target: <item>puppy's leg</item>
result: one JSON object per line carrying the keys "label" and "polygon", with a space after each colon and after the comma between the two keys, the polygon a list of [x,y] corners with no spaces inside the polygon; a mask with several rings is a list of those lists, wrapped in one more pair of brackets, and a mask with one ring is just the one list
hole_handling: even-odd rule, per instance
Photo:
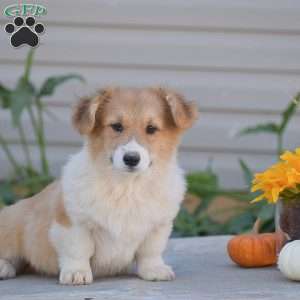
{"label": "puppy's leg", "polygon": [[52,227],[50,233],[50,238],[57,252],[60,270],[59,282],[62,284],[73,285],[92,284],[93,278],[90,263],[90,259],[94,253],[94,243],[89,231],[82,227],[73,225],[70,227],[65,227],[56,223]]}
{"label": "puppy's leg", "polygon": [[138,274],[141,278],[145,280],[156,281],[167,281],[175,279],[175,275],[171,267],[165,264],[162,257],[162,254],[166,246],[172,227],[172,223],[161,226],[152,231],[146,238],[138,250],[137,255],[137,268]]}
{"label": "puppy's leg", "polygon": [[6,279],[8,279],[16,277],[16,269],[12,263],[5,259],[0,259],[0,278],[1,280]]}
{"label": "puppy's leg", "polygon": [[18,258],[2,259],[0,257],[0,280],[8,279],[16,277],[16,276],[19,272],[23,271],[26,265],[22,259]]}
{"label": "puppy's leg", "polygon": [[7,279],[15,277],[17,273],[21,270],[24,264],[21,258],[22,256],[22,251],[23,229],[23,225],[21,215],[24,215],[23,210],[24,206],[19,202],[18,204],[11,206],[3,208],[0,212],[0,279]]}

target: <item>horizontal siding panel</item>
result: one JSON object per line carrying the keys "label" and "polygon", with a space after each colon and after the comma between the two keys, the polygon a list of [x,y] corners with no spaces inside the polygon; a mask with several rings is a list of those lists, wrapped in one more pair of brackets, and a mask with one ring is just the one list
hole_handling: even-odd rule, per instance
{"label": "horizontal siding panel", "polygon": [[[81,74],[86,78],[86,84],[71,82],[58,89],[54,97],[45,99],[58,118],[57,122],[47,119],[46,130],[49,146],[48,151],[52,168],[56,175],[69,155],[79,149],[81,142],[79,135],[71,129],[69,106],[81,96],[88,94],[105,85],[141,86],[167,85],[184,93],[188,99],[196,100],[202,112],[196,126],[185,135],[179,156],[181,164],[188,170],[204,169],[210,157],[214,159],[214,168],[221,177],[221,184],[226,187],[243,187],[243,180],[238,162],[239,157],[243,158],[256,170],[261,170],[274,161],[276,147],[274,138],[267,135],[260,135],[238,138],[233,137],[240,128],[260,122],[278,120],[280,112],[300,87],[300,17],[300,2],[295,0],[188,0],[154,0],[150,1],[132,0],[120,0],[52,1],[40,0],[48,9],[48,15],[40,20],[46,24],[46,32],[41,38],[41,45],[37,51],[33,80],[40,85],[42,78],[50,75],[74,72]],[[0,82],[12,86],[21,70],[28,46],[15,50],[10,47],[8,35],[3,31],[0,35]],[[13,150],[21,157],[16,133],[11,127],[9,114],[0,110],[0,128],[13,144]],[[299,146],[299,130],[300,114],[291,122],[285,142],[287,149]],[[0,149],[0,177],[6,176],[10,168]],[[0,15],[0,27],[10,20]],[[25,127],[31,138],[30,127],[25,118]],[[38,158],[35,147],[31,146],[34,159]],[[1,7],[12,3],[8,0],[2,0]]]}
{"label": "horizontal siding panel", "polygon": [[[214,113],[202,113],[198,122],[192,129],[188,131],[183,140],[183,146],[197,150],[210,149],[215,152],[217,149],[235,152],[257,153],[274,153],[276,149],[276,142],[274,137],[269,135],[259,135],[237,138],[236,135],[239,130],[245,126],[258,124],[256,123],[261,122],[278,121],[278,117],[270,115],[264,115],[258,116],[254,115],[234,114],[224,114],[222,115]],[[70,115],[70,109],[61,107],[56,109],[54,112],[57,117],[57,121],[51,120],[48,118],[45,125],[47,138],[50,143],[59,144],[67,144],[76,145],[80,144],[80,136],[71,128]],[[299,146],[299,132],[300,116],[296,116],[290,125],[288,134],[285,140],[285,144],[287,148],[291,149]],[[0,131],[11,141],[17,140],[17,132],[11,128],[10,115],[6,112],[0,112]],[[24,126],[30,135],[30,127],[28,118],[24,118]]]}
{"label": "horizontal siding panel", "polygon": [[[70,82],[60,87],[53,97],[44,100],[56,105],[69,105],[73,103],[81,96],[89,95],[93,93],[104,86],[118,85],[139,87],[160,85],[174,88],[182,92],[189,99],[197,101],[201,110],[254,112],[259,113],[279,112],[283,110],[289,101],[300,89],[300,76],[291,75],[285,76],[267,74],[248,74],[216,72],[178,72],[163,70],[146,70],[97,68],[79,67],[70,66],[68,67],[35,65],[32,72],[32,79],[39,86],[46,77],[68,73],[77,73],[82,75],[85,79],[87,83],[82,84],[77,81]],[[1,66],[0,76],[0,82],[10,86],[14,86],[16,82],[16,78],[23,72],[23,65],[15,65],[10,64]]]}
{"label": "horizontal siding panel", "polygon": [[[179,151],[179,163],[187,172],[201,170],[205,169],[210,161],[212,160],[212,165],[213,169],[220,177],[220,184],[225,188],[238,188],[245,187],[245,183],[242,174],[238,161],[238,157],[244,159],[254,171],[260,171],[274,162],[274,156],[264,155],[248,155],[242,154],[239,156],[232,154],[221,153],[212,155],[211,153],[207,152],[191,152]],[[50,163],[52,173],[56,176],[60,176],[62,166],[66,163],[71,155],[79,151],[80,147],[66,147],[52,146],[48,148],[48,156]],[[0,150],[0,155],[1,177],[8,176],[11,174],[11,167],[1,151]],[[35,166],[39,167],[38,152],[36,147],[31,147],[31,152]],[[16,145],[11,147],[13,152],[22,160],[22,153],[19,146]]]}
{"label": "horizontal siding panel", "polygon": [[[46,33],[42,38],[42,44],[36,54],[37,61],[43,63],[70,64],[79,65],[86,64],[91,67],[112,66],[135,66],[139,67],[191,69],[196,70],[200,69],[223,70],[240,70],[246,72],[295,72],[300,75],[300,62],[299,58],[300,48],[300,40],[298,36],[247,35],[201,32],[203,33],[191,32],[146,31],[92,28],[76,28],[68,27],[62,28],[49,26]],[[3,34],[0,38],[0,61],[22,59],[27,51],[27,47],[20,48],[17,52],[12,49],[8,42],[8,37]],[[84,37],[84,42],[79,42],[80,37]]]}
{"label": "horizontal siding panel", "polygon": [[[259,31],[263,30],[296,32],[300,32],[300,8],[299,1],[295,0],[225,0],[220,1],[216,0],[191,0],[187,1],[177,0],[153,0],[149,1],[131,0],[108,0],[100,1],[96,0],[74,1],[70,4],[69,0],[55,1],[50,1],[42,0],[38,2],[44,4],[48,9],[48,15],[44,18],[45,22],[54,22],[62,24],[66,24],[70,23],[74,24],[103,25],[135,26],[188,28],[199,29],[203,28],[240,30],[254,30]],[[12,3],[8,0],[3,0],[3,7]]]}

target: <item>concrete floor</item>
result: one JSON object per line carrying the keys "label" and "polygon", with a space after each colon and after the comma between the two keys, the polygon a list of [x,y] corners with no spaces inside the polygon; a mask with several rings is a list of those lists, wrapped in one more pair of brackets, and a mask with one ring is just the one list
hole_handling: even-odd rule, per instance
{"label": "concrete floor", "polygon": [[259,269],[242,269],[231,263],[226,253],[226,243],[230,237],[210,237],[206,238],[197,238],[175,239],[171,240],[166,255],[166,261],[173,266],[177,276],[176,280],[172,282],[146,282],[134,277],[127,277],[95,280],[92,285],[75,287],[61,286],[57,284],[57,279],[26,275],[10,280],[0,282],[0,299],[12,300],[55,300],[91,300],[95,299],[128,300],[132,299],[137,300],[149,299],[158,300],[164,299],[231,300],[244,300],[248,299],[263,300],[269,299],[278,300],[300,299],[300,283],[291,282],[285,279],[275,267]]}

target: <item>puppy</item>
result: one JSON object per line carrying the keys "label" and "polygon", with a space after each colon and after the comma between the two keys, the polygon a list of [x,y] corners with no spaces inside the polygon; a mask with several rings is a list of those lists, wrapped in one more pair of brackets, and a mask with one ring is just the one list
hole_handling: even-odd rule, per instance
{"label": "puppy", "polygon": [[12,206],[2,209],[0,213],[0,279],[13,278],[21,272],[24,264],[28,264],[38,272],[51,275],[59,275],[60,284],[88,284],[93,281],[93,277],[114,275],[126,272],[135,264],[138,277],[147,280],[172,280],[175,276],[172,268],[164,263],[162,255],[171,232],[173,220],[178,212],[185,190],[185,183],[183,174],[177,163],[176,157],[177,147],[184,131],[192,126],[197,117],[197,109],[195,104],[187,102],[181,95],[159,88],[136,89],[112,88],[101,91],[91,99],[82,99],[73,112],[73,125],[84,138],[84,145],[80,152],[71,157],[63,169],[61,179],[51,184],[36,196],[23,200]]}

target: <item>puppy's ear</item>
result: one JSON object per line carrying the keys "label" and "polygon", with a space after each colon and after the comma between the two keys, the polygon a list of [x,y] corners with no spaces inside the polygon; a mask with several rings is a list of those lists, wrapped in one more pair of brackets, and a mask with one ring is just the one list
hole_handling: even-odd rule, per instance
{"label": "puppy's ear", "polygon": [[75,107],[73,113],[72,120],[73,126],[77,129],[79,133],[83,135],[87,135],[91,133],[96,126],[97,116],[103,107],[106,101],[108,101],[111,96],[111,90],[105,89],[100,91],[95,97],[91,98],[85,98],[81,99]]}
{"label": "puppy's ear", "polygon": [[174,123],[178,128],[183,129],[187,129],[191,127],[198,118],[199,112],[197,106],[194,102],[190,102],[185,99],[182,95],[159,87],[158,91],[161,98],[163,98],[167,105],[170,110]]}

